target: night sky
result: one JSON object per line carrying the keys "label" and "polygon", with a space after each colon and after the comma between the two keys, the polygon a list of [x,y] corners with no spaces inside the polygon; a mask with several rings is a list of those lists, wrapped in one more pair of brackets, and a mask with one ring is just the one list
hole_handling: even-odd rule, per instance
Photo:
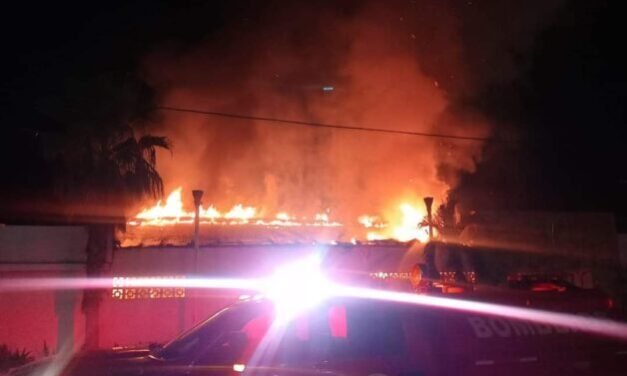
{"label": "night sky", "polygon": [[[492,125],[492,140],[486,144],[483,157],[474,173],[466,173],[451,195],[478,210],[516,210],[615,211],[620,228],[627,229],[627,149],[624,145],[627,80],[625,55],[623,50],[624,22],[619,2],[595,1],[557,1],[553,10],[541,12],[542,22],[513,36],[507,26],[521,20],[535,20],[535,5],[508,7],[497,1],[448,1],[448,6],[462,31],[461,49],[455,56],[455,64],[461,65],[477,83],[466,85],[452,78],[449,51],[437,44],[446,32],[438,33],[438,25],[433,26],[433,42],[428,44],[431,34],[418,35],[418,50],[429,55],[421,69],[450,92],[456,106],[469,108],[487,118]],[[241,27],[252,30],[264,24],[256,20],[271,18],[283,8],[284,2],[276,1],[177,1],[126,1],[116,7],[111,3],[68,3],[12,4],[4,8],[0,24],[3,52],[0,93],[2,134],[0,171],[2,200],[11,200],[30,194],[47,198],[46,188],[53,179],[40,138],[72,131],[72,124],[118,117],[102,106],[115,94],[94,88],[95,77],[121,77],[140,86],[149,103],[158,103],[150,86],[144,82],[140,67],[146,55],[165,46],[170,51],[184,52],[206,39],[218,39]],[[322,2],[319,6],[348,16],[360,6],[360,1]],[[410,12],[429,12],[429,2],[398,2]],[[513,41],[511,49],[500,39]]]}

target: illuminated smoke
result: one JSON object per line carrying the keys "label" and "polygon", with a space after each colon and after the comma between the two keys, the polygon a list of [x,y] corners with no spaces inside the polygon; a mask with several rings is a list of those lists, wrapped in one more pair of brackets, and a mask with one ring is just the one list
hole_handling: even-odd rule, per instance
{"label": "illuminated smoke", "polygon": [[[483,137],[489,137],[494,127],[471,103],[492,84],[514,80],[519,69],[513,56],[528,51],[537,33],[561,0],[518,4],[392,0],[388,1],[328,2],[270,2],[229,15],[225,28],[191,45],[159,47],[144,58],[143,71],[147,80],[156,88],[164,105],[247,115],[369,127]],[[399,222],[399,206],[404,203],[422,208],[422,196],[434,196],[436,207],[446,200],[448,192],[460,183],[460,172],[474,172],[485,145],[481,142],[353,132],[300,127],[162,111],[157,131],[171,138],[175,152],[159,154],[159,169],[165,178],[166,192],[182,185],[186,193],[197,187],[205,191],[205,202],[220,208],[230,208],[239,203],[257,208],[259,217],[268,218],[282,211],[304,218],[323,212],[347,227],[347,240],[361,215],[379,216],[383,222]]]}
{"label": "illuminated smoke", "polygon": [[[367,2],[343,10],[301,2],[283,5],[259,16],[256,21],[235,20],[229,29],[181,53],[166,49],[157,50],[145,59],[145,73],[151,83],[160,90],[163,103],[169,106],[289,119],[390,129],[478,136],[489,136],[489,128],[481,116],[468,116],[465,111],[450,111],[449,92],[422,70],[426,61],[437,57],[421,53],[416,31],[423,23],[404,2]],[[281,212],[308,217],[323,212],[347,226],[358,225],[357,218],[362,215],[377,215],[389,223],[400,216],[398,208],[403,203],[422,208],[422,196],[430,195],[443,202],[459,171],[472,171],[480,157],[482,144],[470,141],[443,141],[438,139],[309,128],[280,126],[264,123],[161,111],[160,132],[170,137],[174,145],[174,152],[160,155],[160,170],[166,180],[166,191],[181,185],[187,190],[198,188],[205,190],[205,202],[220,208],[229,208],[240,203],[257,207],[262,218]],[[432,17],[441,19],[443,28],[458,29],[443,5],[442,12],[434,12]],[[442,49],[452,51],[459,50],[459,38],[451,38]],[[459,63],[451,74],[460,77],[465,75]]]}

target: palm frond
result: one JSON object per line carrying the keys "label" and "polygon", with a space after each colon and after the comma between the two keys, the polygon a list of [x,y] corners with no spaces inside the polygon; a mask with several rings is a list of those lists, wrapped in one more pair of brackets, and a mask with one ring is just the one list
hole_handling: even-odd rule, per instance
{"label": "palm frond", "polygon": [[167,137],[162,136],[144,135],[139,139],[138,144],[140,149],[143,150],[158,148],[169,150],[171,149],[171,143]]}

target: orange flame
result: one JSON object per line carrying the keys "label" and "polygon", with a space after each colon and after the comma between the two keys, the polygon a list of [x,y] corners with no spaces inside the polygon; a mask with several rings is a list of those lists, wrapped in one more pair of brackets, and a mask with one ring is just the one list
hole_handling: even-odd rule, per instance
{"label": "orange flame", "polygon": [[181,192],[183,188],[179,187],[172,192],[167,198],[165,204],[160,201],[158,201],[156,205],[150,208],[145,209],[136,215],[136,219],[142,220],[141,224],[165,225],[180,222],[181,217],[193,217],[193,213],[184,212]]}
{"label": "orange flame", "polygon": [[412,205],[408,203],[403,203],[398,206],[398,210],[388,214],[387,219],[387,223],[382,222],[375,216],[364,215],[359,217],[359,222],[369,229],[376,228],[376,231],[369,231],[365,237],[370,241],[392,239],[404,242],[415,240],[425,243],[429,240],[428,228],[420,226],[426,216],[426,212],[421,211],[417,205]]}
{"label": "orange flame", "polygon": [[257,210],[253,207],[245,207],[241,204],[237,204],[228,212],[224,216],[223,218],[236,220],[236,222],[243,223],[248,223],[249,220],[255,218]]}
{"label": "orange flame", "polygon": [[[357,222],[362,225],[367,231],[364,238],[369,241],[393,239],[404,242],[415,240],[425,242],[429,240],[428,230],[421,226],[426,214],[420,205],[414,205],[404,202],[393,211],[388,213],[384,217],[376,215],[362,215],[357,218]],[[327,212],[315,214],[313,218],[309,219],[292,215],[284,211],[277,213],[273,216],[264,218],[259,216],[260,210],[252,206],[237,204],[227,211],[223,213],[211,205],[205,208],[201,205],[199,209],[199,217],[202,224],[231,225],[300,226],[343,226],[343,224],[332,220]],[[128,221],[129,226],[163,226],[193,222],[194,211],[185,211],[182,196],[182,187],[178,187],[171,192],[164,202],[160,200],[154,206],[141,210],[135,217]],[[359,237],[352,236],[351,240],[354,244]]]}

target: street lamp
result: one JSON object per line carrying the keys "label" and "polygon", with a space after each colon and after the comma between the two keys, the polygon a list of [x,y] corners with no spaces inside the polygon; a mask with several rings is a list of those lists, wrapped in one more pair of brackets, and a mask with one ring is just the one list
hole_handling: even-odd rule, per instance
{"label": "street lamp", "polygon": [[427,212],[428,231],[429,235],[430,242],[433,238],[432,211],[433,197],[424,197],[424,201],[426,206]]}
{"label": "street lamp", "polygon": [[199,210],[200,210],[201,201],[203,194],[203,190],[193,190],[192,193],[194,200],[195,211],[194,222],[194,235],[193,242],[195,253],[194,262],[194,266],[196,273],[198,268],[197,265],[198,261],[199,245],[199,230],[200,214]]}

